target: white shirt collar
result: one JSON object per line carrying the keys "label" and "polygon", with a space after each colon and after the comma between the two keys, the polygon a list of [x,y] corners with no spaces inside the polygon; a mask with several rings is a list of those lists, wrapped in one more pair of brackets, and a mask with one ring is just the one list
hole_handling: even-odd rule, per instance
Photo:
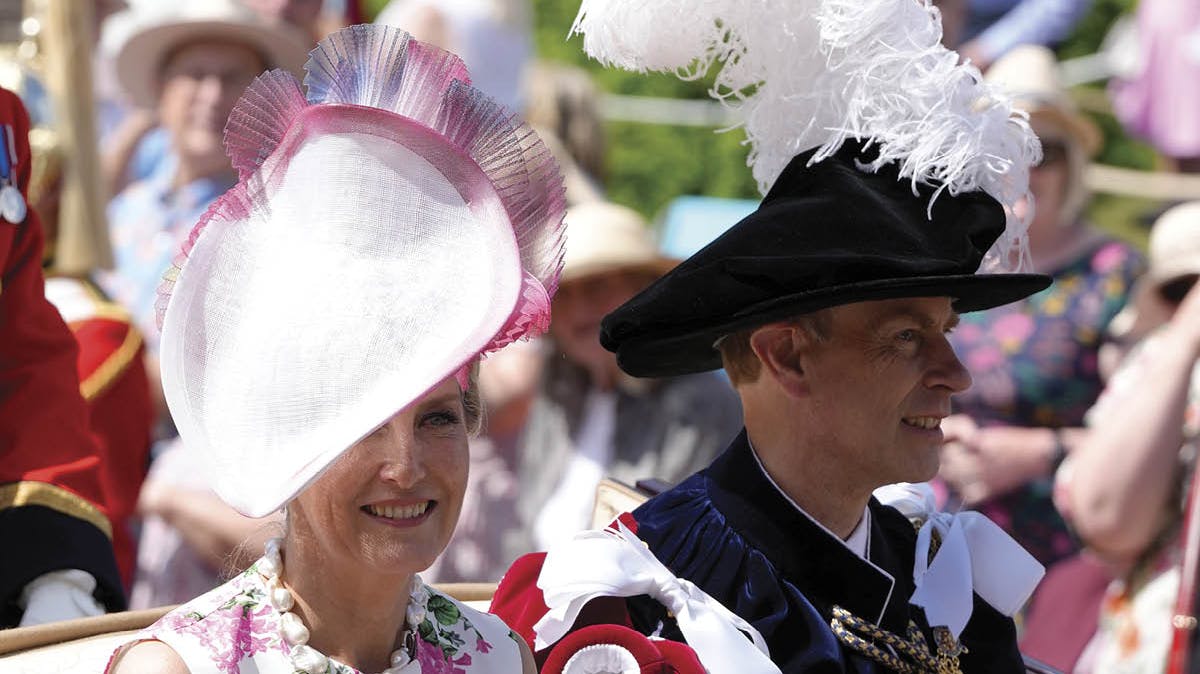
{"label": "white shirt collar", "polygon": [[825,525],[814,518],[795,502],[776,482],[766,469],[752,444],[747,437],[747,442],[750,446],[751,452],[760,470],[774,488],[798,511],[831,537],[838,540],[858,556],[869,562],[870,542],[870,522],[871,518],[869,507],[865,508],[862,517],[848,538],[844,540],[829,529]]}

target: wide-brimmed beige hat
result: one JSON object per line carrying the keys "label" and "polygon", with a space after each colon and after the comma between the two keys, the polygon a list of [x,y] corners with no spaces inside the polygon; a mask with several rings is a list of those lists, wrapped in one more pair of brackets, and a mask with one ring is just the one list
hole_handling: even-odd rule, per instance
{"label": "wide-brimmed beige hat", "polygon": [[1176,206],[1166,211],[1155,221],[1149,241],[1149,268],[1137,282],[1124,309],[1111,322],[1107,331],[1116,338],[1142,335],[1162,320],[1169,318],[1171,309],[1159,294],[1160,287],[1184,276],[1200,274],[1200,200]]}
{"label": "wide-brimmed beige hat", "polygon": [[643,217],[632,209],[606,201],[584,202],[568,209],[564,221],[567,228],[567,245],[560,285],[585,277],[616,270],[644,270],[656,276],[664,274],[676,265],[679,261],[660,255]]}
{"label": "wide-brimmed beige hat", "polygon": [[1029,113],[1031,117],[1044,116],[1052,120],[1074,136],[1088,156],[1092,156],[1099,150],[1102,138],[1099,130],[1093,122],[1080,114],[1062,85],[1056,58],[1053,52],[1044,46],[1028,44],[1014,48],[992,65],[985,77],[985,81],[999,86],[1013,97],[1015,106]]}
{"label": "wide-brimmed beige hat", "polygon": [[307,38],[294,27],[283,23],[269,24],[252,11],[233,0],[186,0],[172,4],[174,8],[149,11],[143,10],[143,15],[133,17],[134,26],[117,53],[115,67],[120,84],[133,102],[143,106],[152,106],[157,99],[159,73],[164,59],[173,49],[188,43],[210,39],[222,42],[244,43],[258,51],[266,60],[267,69],[280,68],[302,76],[302,67],[312,46]]}

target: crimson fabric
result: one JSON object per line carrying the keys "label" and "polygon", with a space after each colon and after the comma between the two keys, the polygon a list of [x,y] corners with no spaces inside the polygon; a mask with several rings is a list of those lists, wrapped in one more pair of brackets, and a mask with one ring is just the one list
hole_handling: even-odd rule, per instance
{"label": "crimson fabric", "polygon": [[[42,269],[43,233],[36,215],[31,208],[23,224],[0,221],[0,392],[0,485],[24,481],[47,482],[79,496],[107,515],[100,469],[102,452],[89,433],[87,411],[79,390],[76,342],[55,308],[45,299]],[[64,568],[81,568],[96,577],[99,584],[97,595],[110,610],[120,610],[125,604],[110,542],[96,526],[56,510],[34,506],[0,508],[0,533],[5,544],[4,567],[0,577],[0,623],[9,624],[20,612],[13,605],[25,583],[43,573]],[[0,88],[0,124],[13,125],[17,159],[15,176],[22,193],[26,192],[30,173],[29,116],[15,94]],[[71,542],[60,538],[71,534]]]}
{"label": "crimson fabric", "polygon": [[1050,567],[1031,600],[1026,617],[1021,645],[1022,652],[1064,672],[1073,671],[1076,662],[1097,630],[1101,605],[1107,588],[1113,577],[1101,562],[1083,553],[1065,559]]}
{"label": "crimson fabric", "polygon": [[628,650],[638,663],[640,674],[705,674],[705,670],[692,649],[684,644],[671,641],[652,640],[627,626],[610,625],[594,625],[573,631],[554,645],[540,670],[542,674],[562,674],[564,667],[571,658],[582,649],[591,646],[605,644],[615,645]]}
{"label": "crimson fabric", "polygon": [[[554,645],[539,651],[535,650],[533,627],[549,610],[536,583],[544,563],[546,552],[526,554],[517,559],[499,583],[488,612],[500,617],[514,632],[522,637],[533,652],[540,669],[554,649]],[[574,625],[574,630],[593,625],[617,625],[629,628],[633,627],[625,602],[621,598],[609,597],[599,597],[587,603],[581,611]]]}
{"label": "crimson fabric", "polygon": [[945,296],[955,298],[955,310],[965,313],[1012,302],[1049,286],[1050,278],[1036,274],[975,274],[986,252],[1005,228],[1005,214],[999,202],[981,191],[955,195],[943,192],[929,205],[936,188],[900,180],[896,166],[889,165],[872,174],[858,167],[875,156],[856,142],[849,142],[834,156],[809,166],[813,151],[797,155],[786,167],[757,210],[603,319],[600,343],[617,354],[619,365],[629,374],[641,377],[673,376],[720,368],[720,357],[714,345],[721,337],[746,328],[845,303],[901,297]]}
{"label": "crimson fabric", "polygon": [[100,469],[103,492],[113,530],[113,546],[125,591],[131,589],[136,561],[136,542],[132,529],[140,489],[148,468],[154,413],[144,361],[145,346],[140,344],[132,353],[122,353],[122,349],[132,340],[137,340],[136,327],[126,318],[114,313],[107,316],[92,315],[69,325],[79,346],[78,375],[81,382],[98,377],[103,380],[87,400],[90,426],[104,456]]}
{"label": "crimson fabric", "polygon": [[514,562],[501,579],[493,596],[488,612],[499,616],[517,634],[523,638],[533,652],[535,636],[532,626],[545,615],[549,610],[540,591],[529,591],[537,588],[536,582],[545,560],[546,552],[525,554]]}

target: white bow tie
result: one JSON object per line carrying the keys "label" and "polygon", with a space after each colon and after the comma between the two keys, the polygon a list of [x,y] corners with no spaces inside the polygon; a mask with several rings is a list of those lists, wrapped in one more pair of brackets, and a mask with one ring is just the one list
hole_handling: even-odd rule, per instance
{"label": "white bow tie", "polygon": [[[980,513],[967,511],[953,515],[936,511],[932,488],[927,484],[897,483],[876,490],[875,495],[882,503],[895,507],[907,517],[925,519],[917,538],[913,577],[916,588],[909,602],[923,608],[930,626],[945,626],[958,638],[969,620],[973,610],[973,593],[977,594],[1001,614],[1011,617],[1024,605],[1044,575],[1044,567],[997,525]],[[931,564],[927,555],[935,530],[942,542]]]}

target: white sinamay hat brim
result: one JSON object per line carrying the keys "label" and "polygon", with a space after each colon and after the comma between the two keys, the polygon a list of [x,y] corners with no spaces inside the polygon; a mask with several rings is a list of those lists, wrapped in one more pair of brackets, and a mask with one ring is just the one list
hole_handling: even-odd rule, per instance
{"label": "white sinamay hat brim", "polygon": [[[206,458],[217,494],[244,514],[261,517],[279,508],[321,474],[345,450],[482,353],[541,326],[561,263],[561,184],[555,175],[526,169],[543,166],[540,150],[528,165],[530,138],[519,134],[514,142],[525,148],[506,160],[524,176],[526,186],[546,192],[521,201],[510,176],[502,179],[487,159],[427,124],[388,110],[336,102],[307,106],[295,90],[275,99],[281,111],[260,114],[255,123],[268,156],[247,166],[235,139],[229,148],[244,177],[202,220],[167,290],[161,347],[162,377],[167,401],[186,445]],[[280,138],[272,138],[270,113],[287,126]],[[540,250],[530,251],[530,242],[541,237]],[[520,226],[531,213],[537,225]]]}

